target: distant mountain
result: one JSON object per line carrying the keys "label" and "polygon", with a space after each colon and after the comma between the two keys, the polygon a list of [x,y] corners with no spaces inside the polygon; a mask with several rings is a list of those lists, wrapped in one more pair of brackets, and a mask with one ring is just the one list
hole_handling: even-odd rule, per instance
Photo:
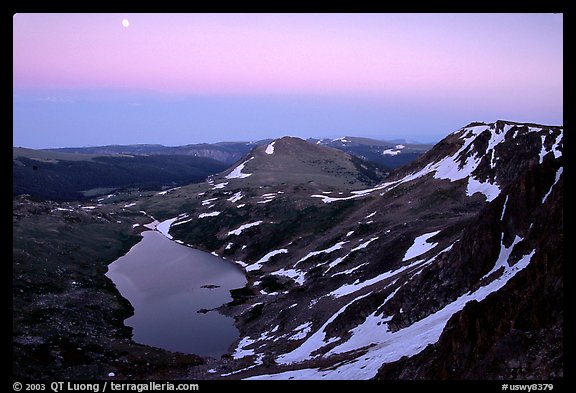
{"label": "distant mountain", "polygon": [[[270,143],[272,139],[266,139],[252,142],[223,142],[211,144],[206,143],[200,144],[192,144],[180,146],[166,146],[155,144],[116,145],[52,149],[46,151],[66,153],[108,155],[118,154],[125,155],[181,155],[211,158],[231,165],[256,147]],[[396,141],[383,141],[360,137],[345,137],[336,139],[308,139],[309,143],[332,147],[371,162],[390,168],[395,168],[406,164],[414,160],[432,147],[430,144],[408,143]]]}
{"label": "distant mountain", "polygon": [[253,149],[256,145],[267,143],[267,141],[259,142],[225,142],[210,144],[206,143],[200,144],[193,144],[173,147],[156,144],[113,145],[90,147],[47,149],[48,151],[68,153],[85,154],[111,155],[115,154],[130,155],[167,155],[190,156],[209,158],[229,164],[232,164]]}
{"label": "distant mountain", "polygon": [[336,148],[364,159],[393,169],[408,164],[420,156],[431,148],[432,144],[423,144],[412,142],[408,143],[403,140],[391,141],[383,141],[366,138],[356,137],[343,137],[335,139],[309,139],[308,142],[331,147]]}
{"label": "distant mountain", "polygon": [[13,148],[13,195],[29,194],[35,197],[56,200],[78,200],[110,193],[118,189],[130,188],[151,189],[160,189],[164,186],[173,186],[206,180],[207,176],[224,170],[229,165],[209,158],[178,155],[137,155],[131,156],[124,154],[105,155],[101,153],[86,154],[18,148]]}
{"label": "distant mountain", "polygon": [[[236,378],[281,379],[456,378],[548,379],[562,377],[562,266],[563,128],[498,120],[491,124],[473,123],[452,133],[412,163],[393,172],[383,182],[366,187],[373,179],[363,176],[357,165],[345,166],[343,156],[326,147],[286,138],[261,146],[228,171],[211,178],[208,184],[180,188],[178,192],[140,201],[136,207],[163,219],[174,217],[169,232],[176,239],[241,263],[247,272],[249,285],[225,311],[235,316],[241,335],[232,359],[221,371]],[[177,208],[186,201],[187,210]]]}

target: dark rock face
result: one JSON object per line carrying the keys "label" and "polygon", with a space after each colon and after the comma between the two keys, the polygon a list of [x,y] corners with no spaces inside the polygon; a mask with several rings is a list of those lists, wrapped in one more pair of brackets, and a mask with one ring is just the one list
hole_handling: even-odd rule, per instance
{"label": "dark rock face", "polygon": [[563,377],[563,207],[563,187],[561,178],[543,205],[536,197],[541,195],[541,180],[546,178],[544,174],[554,166],[549,163],[540,167],[536,167],[511,187],[508,196],[508,207],[516,206],[506,211],[504,227],[509,236],[509,231],[527,232],[526,242],[537,250],[529,266],[510,281],[505,289],[493,294],[482,302],[471,302],[449,321],[439,341],[415,356],[384,365],[377,374],[378,379],[553,379]]}

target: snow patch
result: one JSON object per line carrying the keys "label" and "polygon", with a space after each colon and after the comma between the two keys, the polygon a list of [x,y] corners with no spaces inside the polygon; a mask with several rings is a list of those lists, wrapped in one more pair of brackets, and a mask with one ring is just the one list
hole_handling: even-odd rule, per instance
{"label": "snow patch", "polygon": [[244,349],[247,347],[255,343],[255,340],[250,338],[251,337],[244,337],[239,343],[233,354],[233,358],[235,359],[239,359],[248,356],[254,355],[254,349]]}
{"label": "snow patch", "polygon": [[206,206],[211,204],[211,202],[215,201],[219,198],[216,197],[214,198],[206,199],[201,202],[202,206]]}
{"label": "snow patch", "polygon": [[154,221],[144,225],[144,227],[149,228],[147,229],[155,230],[157,226],[159,223],[159,221],[155,220]]}
{"label": "snow patch", "polygon": [[137,204],[134,202],[132,203],[131,203],[124,205],[124,208],[127,208],[135,206]]}
{"label": "snow patch", "polygon": [[54,212],[54,210],[57,211],[66,211],[73,212],[74,210],[75,209],[63,208],[58,207],[53,210]]}
{"label": "snow patch", "polygon": [[312,324],[311,322],[307,322],[303,324],[302,324],[295,328],[296,333],[288,338],[290,340],[298,340],[303,339],[311,332],[312,328]]}
{"label": "snow patch", "polygon": [[365,262],[353,268],[340,272],[333,274],[333,276],[342,275],[346,275],[354,272],[355,271],[368,264],[368,262]]}
{"label": "snow patch", "polygon": [[508,261],[510,255],[512,251],[516,244],[520,242],[520,241],[524,239],[516,235],[512,243],[509,247],[505,247],[502,242],[504,234],[502,236],[499,255],[495,264],[490,271],[483,276],[482,279],[486,278],[496,271],[502,267],[506,270],[506,269],[510,267]]}
{"label": "snow patch", "polygon": [[257,226],[263,223],[263,221],[257,221],[251,223],[245,224],[234,230],[228,232],[227,235],[227,236],[234,235],[240,235],[244,230],[252,227]]}
{"label": "snow patch", "polygon": [[295,265],[296,265],[314,256],[319,255],[325,253],[330,253],[335,251],[341,249],[343,245],[347,243],[349,241],[342,241],[344,242],[339,242],[336,244],[326,249],[318,251],[311,252],[299,260]]}
{"label": "snow patch", "polygon": [[212,190],[221,189],[225,187],[225,186],[229,184],[228,182],[222,182],[224,183],[219,183],[214,185],[212,189]]}
{"label": "snow patch", "polygon": [[347,137],[340,137],[342,138],[337,138],[332,140],[332,142],[336,142],[339,141],[343,143],[349,143],[350,141],[345,138]]}
{"label": "snow patch", "polygon": [[274,147],[275,141],[271,143],[266,147],[265,153],[269,155],[273,154],[274,152]]}
{"label": "snow patch", "polygon": [[173,238],[169,233],[170,228],[173,223],[179,218],[175,217],[161,222],[156,225],[155,229],[157,230],[169,239],[173,239]]}
{"label": "snow patch", "polygon": [[349,253],[342,257],[339,257],[335,260],[330,263],[327,270],[323,273],[325,274],[328,273],[331,269],[335,267],[344,261],[351,253]]}
{"label": "snow patch", "polygon": [[349,200],[353,199],[358,198],[358,195],[354,195],[347,197],[343,197],[339,198],[329,197],[325,195],[321,195],[315,194],[310,196],[314,198],[318,198],[322,199],[322,202],[325,203],[331,203],[337,201]]}
{"label": "snow patch", "polygon": [[303,285],[305,280],[305,272],[295,269],[287,269],[287,270],[283,268],[277,271],[270,273],[270,274],[274,275],[285,276],[290,278],[300,285]]}
{"label": "snow patch", "polygon": [[201,219],[204,218],[209,217],[213,217],[217,216],[221,214],[221,212],[217,211],[213,211],[215,212],[203,213],[202,213],[197,217]]}
{"label": "snow patch", "polygon": [[482,182],[478,180],[475,177],[471,176],[468,179],[466,194],[467,196],[471,196],[478,192],[484,194],[487,202],[494,200],[501,192],[500,188],[496,185],[492,183],[488,182]]}
{"label": "snow patch", "polygon": [[188,218],[190,219],[186,219],[181,221],[174,222],[171,226],[175,226],[184,224],[190,222],[194,220],[193,218]]}
{"label": "snow patch", "polygon": [[434,236],[441,231],[434,231],[436,232],[427,233],[420,236],[416,237],[411,247],[407,250],[402,262],[406,261],[421,255],[427,252],[433,248],[438,244],[436,243],[429,243],[428,239]]}
{"label": "snow patch", "polygon": [[369,214],[369,215],[364,218],[367,219],[368,219],[376,215],[377,211],[373,211],[375,212]]}
{"label": "snow patch", "polygon": [[239,165],[232,171],[227,175],[226,174],[225,178],[230,179],[240,179],[248,177],[252,175],[253,174],[244,173],[242,172],[247,162],[255,158],[253,157],[250,158]]}
{"label": "snow patch", "polygon": [[[244,268],[248,266],[248,264],[242,261],[236,260],[237,261],[232,261],[235,263],[239,265],[243,268]],[[243,249],[246,247],[244,246],[242,249]]]}
{"label": "snow patch", "polygon": [[563,167],[561,167],[557,170],[554,183],[550,188],[549,190],[543,198],[542,200],[542,204],[544,204],[546,200],[552,191],[552,190],[554,187],[558,182],[563,172]]}
{"label": "snow patch", "polygon": [[390,149],[386,149],[381,153],[384,155],[389,155],[394,156],[399,154],[402,152],[399,150]]}
{"label": "snow patch", "polygon": [[228,201],[235,203],[244,197],[245,196],[241,194],[243,193],[239,191],[232,195],[232,197],[228,198]]}
{"label": "snow patch", "polygon": [[505,201],[503,205],[502,211],[500,219],[500,221],[503,221],[507,206],[508,200],[508,195],[506,195],[506,197]]}
{"label": "snow patch", "polygon": [[[369,244],[378,239],[378,237],[375,237],[359,245],[351,250],[350,252],[343,256],[338,258],[330,263],[327,270],[323,273],[326,274],[332,269],[341,263],[345,260],[346,260],[349,255],[356,251],[366,248]],[[338,274],[333,274],[336,275]]]}
{"label": "snow patch", "polygon": [[182,188],[180,187],[173,187],[175,188],[168,189],[164,191],[162,191],[156,194],[159,195],[165,195],[173,191]]}
{"label": "snow patch", "polygon": [[374,237],[369,240],[359,245],[351,250],[351,252],[357,251],[365,248],[371,243],[374,241],[379,239],[379,237]]}
{"label": "snow patch", "polygon": [[246,267],[246,271],[253,271],[261,269],[263,263],[265,263],[269,261],[273,256],[285,253],[289,253],[287,249],[278,249],[280,250],[275,250],[270,252],[265,255],[259,260],[253,264]]}

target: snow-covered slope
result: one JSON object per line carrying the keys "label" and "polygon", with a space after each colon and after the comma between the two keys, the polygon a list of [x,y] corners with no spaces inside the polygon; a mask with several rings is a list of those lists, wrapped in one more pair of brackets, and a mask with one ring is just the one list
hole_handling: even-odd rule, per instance
{"label": "snow-covered slope", "polygon": [[[193,214],[178,212],[167,233],[184,242],[239,262],[246,270],[249,283],[244,293],[224,311],[235,316],[241,333],[232,360],[214,370],[228,378],[283,379],[365,379],[386,376],[382,369],[402,361],[430,361],[429,344],[443,352],[447,326],[467,313],[471,304],[486,304],[499,296],[515,296],[531,285],[518,277],[537,274],[545,264],[561,261],[563,256],[546,245],[561,243],[561,231],[541,230],[558,224],[557,216],[561,213],[563,128],[501,121],[490,124],[474,123],[452,133],[413,163],[394,172],[382,182],[358,188],[358,182],[369,183],[369,171],[363,174],[361,166],[325,147],[302,143],[290,137],[259,147],[229,172],[215,178],[194,196],[194,215],[203,214],[202,220],[190,220]],[[502,356],[502,371],[521,361],[515,354]],[[553,289],[548,288],[547,301],[557,302],[558,282]],[[527,331],[523,342],[527,352],[536,344]],[[501,328],[500,335],[489,338],[495,346],[510,329]],[[463,323],[450,329],[460,329],[464,338],[472,327]],[[173,205],[181,199],[167,195]],[[537,375],[533,368],[521,375]],[[466,358],[468,365],[478,361]]]}

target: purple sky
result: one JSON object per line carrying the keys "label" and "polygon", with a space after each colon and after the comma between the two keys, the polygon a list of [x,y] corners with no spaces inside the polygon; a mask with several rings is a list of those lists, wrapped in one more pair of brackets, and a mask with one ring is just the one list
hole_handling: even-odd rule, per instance
{"label": "purple sky", "polygon": [[[169,145],[230,140],[250,140],[292,135],[304,137],[333,137],[353,135],[384,139],[403,138],[432,142],[470,122],[503,119],[559,125],[563,123],[563,15],[557,14],[16,14],[13,20],[14,145],[34,148],[109,144],[158,143]],[[130,20],[130,27],[123,27],[122,19]]]}

